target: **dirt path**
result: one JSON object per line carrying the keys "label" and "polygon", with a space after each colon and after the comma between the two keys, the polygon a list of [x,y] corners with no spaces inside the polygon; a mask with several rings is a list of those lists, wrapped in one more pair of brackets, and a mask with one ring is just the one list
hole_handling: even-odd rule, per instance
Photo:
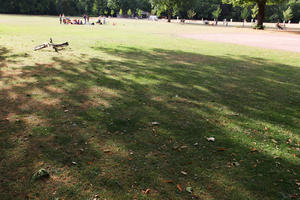
{"label": "dirt path", "polygon": [[258,33],[260,32],[254,32],[250,31],[248,32],[239,32],[231,33],[233,32],[221,33],[211,33],[189,34],[181,34],[182,37],[195,39],[211,41],[217,42],[230,43],[258,47],[270,49],[285,50],[285,51],[298,52],[300,53],[300,35],[287,33],[281,32],[283,33],[277,32],[267,32],[269,31]]}

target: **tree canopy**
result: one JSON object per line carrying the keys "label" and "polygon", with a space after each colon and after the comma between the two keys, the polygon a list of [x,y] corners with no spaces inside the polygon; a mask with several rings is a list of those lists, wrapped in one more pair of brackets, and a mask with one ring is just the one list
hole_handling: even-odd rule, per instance
{"label": "tree canopy", "polygon": [[299,22],[300,18],[300,0],[208,0],[126,0],[21,0],[0,0],[0,13],[29,14],[35,14],[56,15],[63,13],[66,15],[75,15],[79,16],[85,14],[96,16],[101,15],[110,15],[114,16],[122,11],[123,16],[130,14],[134,16],[140,16],[142,11],[150,12],[161,17],[166,16],[170,21],[172,17],[191,18],[189,15],[193,10],[193,19],[202,19],[202,18],[211,20],[215,18],[214,14],[217,9],[220,8],[219,19],[232,19],[236,21],[241,21],[242,19],[241,13],[246,7],[253,12],[246,18],[249,20],[256,17],[261,26],[264,21],[273,21],[283,20],[288,18],[293,22]]}
{"label": "tree canopy", "polygon": [[233,5],[234,6],[249,6],[255,4],[256,4],[258,8],[257,27],[259,29],[263,29],[263,23],[265,19],[265,8],[267,4],[278,4],[283,2],[286,0],[223,0],[224,3],[228,3]]}

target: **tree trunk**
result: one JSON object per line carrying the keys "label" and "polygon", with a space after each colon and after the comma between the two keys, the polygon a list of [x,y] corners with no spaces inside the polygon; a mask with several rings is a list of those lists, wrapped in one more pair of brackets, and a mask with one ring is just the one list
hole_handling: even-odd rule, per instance
{"label": "tree trunk", "polygon": [[259,29],[263,29],[263,24],[265,16],[265,11],[266,1],[264,0],[260,0],[258,3],[258,15],[257,22],[257,26]]}
{"label": "tree trunk", "polygon": [[168,22],[171,22],[172,13],[172,9],[171,6],[168,10]]}

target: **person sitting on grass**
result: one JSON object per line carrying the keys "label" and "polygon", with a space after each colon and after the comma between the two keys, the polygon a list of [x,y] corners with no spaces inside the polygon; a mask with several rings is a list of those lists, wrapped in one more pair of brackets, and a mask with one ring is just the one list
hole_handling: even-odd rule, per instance
{"label": "person sitting on grass", "polygon": [[102,25],[101,18],[99,17],[97,22],[95,23],[101,25]]}

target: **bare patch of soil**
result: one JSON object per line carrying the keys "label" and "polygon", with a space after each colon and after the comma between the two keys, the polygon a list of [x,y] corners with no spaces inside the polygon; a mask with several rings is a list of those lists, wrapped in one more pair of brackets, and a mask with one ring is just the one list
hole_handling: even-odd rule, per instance
{"label": "bare patch of soil", "polygon": [[239,32],[231,33],[233,32],[225,33],[211,33],[189,34],[185,34],[179,35],[183,37],[195,39],[226,43],[230,43],[249,46],[265,48],[270,49],[282,50],[294,52],[300,52],[300,37],[296,34],[291,34],[287,32],[278,32],[272,31],[258,32],[254,32]]}

